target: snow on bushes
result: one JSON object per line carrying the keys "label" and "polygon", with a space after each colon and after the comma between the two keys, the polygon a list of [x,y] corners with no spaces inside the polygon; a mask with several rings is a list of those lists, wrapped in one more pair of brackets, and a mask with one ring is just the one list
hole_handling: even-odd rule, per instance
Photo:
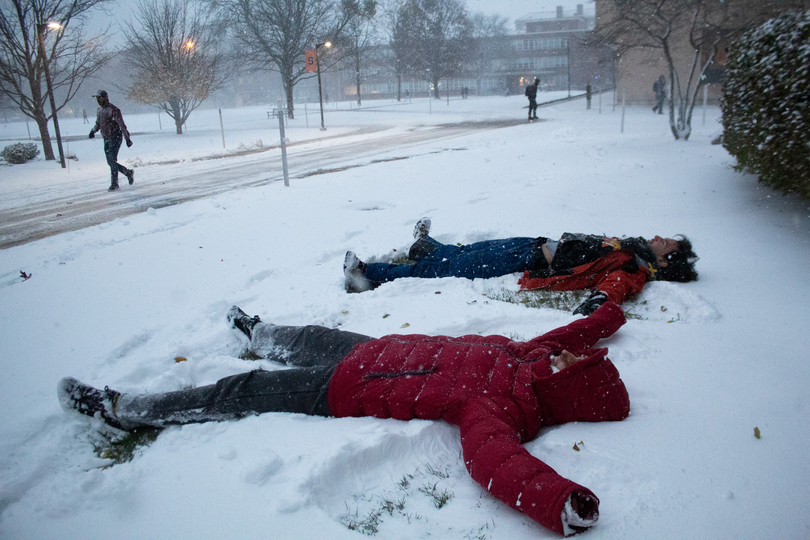
{"label": "snow on bushes", "polygon": [[805,198],[810,198],[810,11],[802,12],[789,12],[749,31],[732,45],[726,65],[726,81],[721,105],[723,114],[724,146],[737,160],[739,170],[746,170],[759,175],[760,181],[782,192],[796,192]]}
{"label": "snow on bushes", "polygon": [[22,164],[35,158],[39,154],[39,150],[34,143],[16,143],[5,147],[0,153],[0,157],[9,163],[14,164]]}

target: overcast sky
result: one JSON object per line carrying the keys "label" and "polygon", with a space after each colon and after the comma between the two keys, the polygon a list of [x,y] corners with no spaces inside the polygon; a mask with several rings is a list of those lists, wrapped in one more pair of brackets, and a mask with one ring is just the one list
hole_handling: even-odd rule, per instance
{"label": "overcast sky", "polygon": [[593,14],[594,10],[594,2],[586,0],[465,0],[470,13],[481,12],[488,14],[499,14],[510,19],[510,29],[514,29],[513,21],[527,14],[541,12],[553,17],[559,4],[563,6],[565,15],[573,14],[577,4],[584,4],[585,13]]}

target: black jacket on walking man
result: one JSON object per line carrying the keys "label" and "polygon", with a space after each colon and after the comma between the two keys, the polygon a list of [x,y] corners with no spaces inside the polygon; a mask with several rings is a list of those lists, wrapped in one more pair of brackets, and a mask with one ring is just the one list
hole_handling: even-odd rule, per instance
{"label": "black jacket on walking man", "polygon": [[129,148],[133,144],[119,108],[109,102],[108,95],[105,90],[99,90],[95,96],[99,105],[96,122],[89,135],[89,139],[95,138],[95,132],[100,130],[104,141],[104,150],[107,162],[111,169],[111,184],[107,191],[119,190],[118,177],[119,170],[127,177],[130,185],[134,183],[134,170],[128,169],[117,162],[119,149],[124,138]]}
{"label": "black jacket on walking man", "polygon": [[534,83],[527,86],[525,90],[525,95],[529,100],[529,105],[528,120],[537,119],[536,111],[537,107],[536,96],[539,83],[539,78],[535,78]]}

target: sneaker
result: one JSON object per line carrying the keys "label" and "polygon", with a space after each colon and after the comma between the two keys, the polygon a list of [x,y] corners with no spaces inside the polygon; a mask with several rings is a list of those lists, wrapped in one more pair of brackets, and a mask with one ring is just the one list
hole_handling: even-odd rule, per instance
{"label": "sneaker", "polygon": [[431,219],[427,217],[423,217],[415,224],[413,235],[415,239],[418,239],[428,235],[430,231],[431,225]]}
{"label": "sneaker", "polygon": [[84,384],[73,378],[64,378],[59,382],[57,390],[60,403],[64,411],[77,411],[82,414],[101,419],[109,425],[119,429],[124,429],[116,416],[116,409],[121,393],[105,387],[103,391]]}
{"label": "sneaker", "polygon": [[131,186],[134,182],[134,173],[135,173],[134,169],[130,169],[126,176],[128,179],[129,186],[130,184]]}
{"label": "sneaker", "polygon": [[362,292],[370,290],[374,288],[372,282],[365,277],[365,273],[367,265],[357,257],[355,253],[351,251],[347,251],[344,259],[344,263],[343,267],[345,279],[345,288],[347,292]]}
{"label": "sneaker", "polygon": [[257,323],[261,322],[259,316],[250,317],[237,306],[232,306],[227,315],[228,322],[235,328],[239,330],[243,333],[250,339],[252,338],[252,330]]}
{"label": "sneaker", "polygon": [[110,192],[114,191],[119,189],[119,186],[116,182],[115,184],[111,184],[107,191]]}

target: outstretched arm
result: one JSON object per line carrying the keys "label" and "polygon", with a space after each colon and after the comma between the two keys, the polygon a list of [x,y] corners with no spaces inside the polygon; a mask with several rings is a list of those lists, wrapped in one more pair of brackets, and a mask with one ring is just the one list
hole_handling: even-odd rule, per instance
{"label": "outstretched arm", "polygon": [[558,328],[531,340],[529,343],[553,341],[561,344],[568,348],[575,350],[581,350],[592,347],[599,339],[608,337],[615,333],[626,321],[623,311],[613,302],[607,301],[588,317],[576,320],[566,326]]}
{"label": "outstretched arm", "polygon": [[634,273],[629,273],[623,270],[617,270],[609,273],[596,283],[595,288],[600,291],[604,292],[610,300],[617,304],[621,304],[629,296],[637,294],[641,292],[646,282],[648,273],[646,271],[640,270]]}
{"label": "outstretched arm", "polygon": [[473,479],[494,496],[512,508],[527,515],[544,526],[558,533],[567,535],[582,531],[593,525],[598,518],[598,498],[588,489],[562,477],[549,466],[530,454],[521,444],[521,433],[523,426],[518,425],[522,415],[514,401],[481,398],[469,404],[463,414],[460,424],[462,445],[465,464]]}

